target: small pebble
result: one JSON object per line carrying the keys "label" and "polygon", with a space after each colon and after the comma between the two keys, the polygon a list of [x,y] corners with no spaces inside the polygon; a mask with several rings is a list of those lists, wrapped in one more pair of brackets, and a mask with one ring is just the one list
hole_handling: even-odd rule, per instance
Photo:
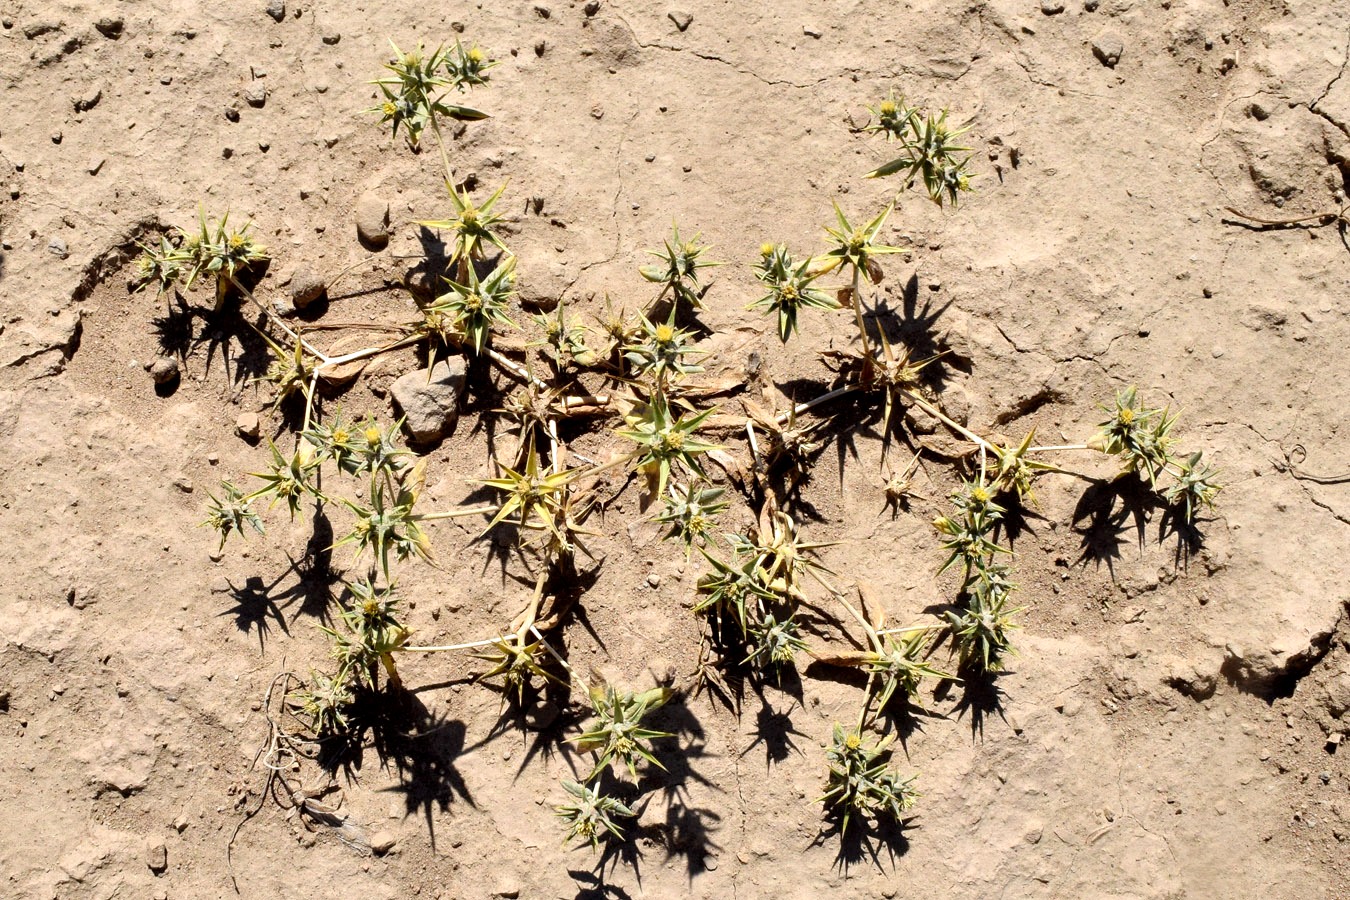
{"label": "small pebble", "polygon": [[668,13],[668,17],[675,25],[678,31],[683,32],[689,28],[693,20],[693,15],[685,11],[676,10]]}
{"label": "small pebble", "polygon": [[1109,31],[1104,31],[1092,40],[1092,51],[1101,64],[1109,68],[1115,68],[1123,53],[1124,47],[1122,38],[1116,33]]}
{"label": "small pebble", "polygon": [[584,7],[584,12],[587,17],[593,17],[599,11],[600,5],[599,0],[589,0]]}
{"label": "small pebble", "polygon": [[160,356],[149,367],[149,372],[155,384],[167,384],[178,378],[180,373],[178,361],[174,356]]}
{"label": "small pebble", "polygon": [[60,238],[53,238],[48,245],[48,251],[62,259],[68,258],[69,254],[68,248],[66,242]]}
{"label": "small pebble", "polygon": [[808,25],[803,27],[803,34],[814,39],[818,39],[822,37],[822,33],[818,28]]}
{"label": "small pebble", "polygon": [[247,440],[255,440],[260,436],[261,423],[257,414],[252,412],[245,412],[238,416],[236,423],[236,430],[239,435]]}
{"label": "small pebble", "polygon": [[284,20],[286,13],[286,6],[284,0],[269,0],[266,7],[266,12],[275,22],[280,23]]}
{"label": "small pebble", "polygon": [[51,139],[52,143],[58,145],[62,143],[63,137],[63,133],[60,131],[56,131],[51,134]]}
{"label": "small pebble", "polygon": [[336,32],[328,32],[321,36],[322,43],[330,46],[338,44],[341,38],[340,34]]}
{"label": "small pebble", "polygon": [[240,114],[238,110],[232,107],[226,107],[224,111],[224,116],[228,121],[236,123],[240,120]]}
{"label": "small pebble", "polygon": [[120,38],[124,30],[124,20],[120,17],[103,17],[95,22],[95,29],[106,38],[116,40]]}
{"label": "small pebble", "polygon": [[102,157],[93,157],[88,164],[88,171],[91,176],[96,175],[100,172],[105,163],[105,159]]}
{"label": "small pebble", "polygon": [[267,98],[267,90],[265,86],[261,84],[254,84],[245,90],[244,94],[244,98],[251,107],[260,108],[264,106]]}
{"label": "small pebble", "polygon": [[386,855],[394,849],[397,843],[397,838],[392,832],[385,830],[379,830],[370,838],[370,849],[378,856],[382,856]]}
{"label": "small pebble", "polygon": [[1041,5],[1041,9],[1044,15],[1051,16],[1064,12],[1064,3],[1060,0],[1042,0]]}

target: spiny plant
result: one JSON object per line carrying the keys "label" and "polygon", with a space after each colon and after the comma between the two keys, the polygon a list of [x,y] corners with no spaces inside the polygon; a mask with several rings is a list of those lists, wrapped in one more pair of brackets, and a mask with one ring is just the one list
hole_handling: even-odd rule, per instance
{"label": "spiny plant", "polygon": [[872,179],[901,173],[904,190],[921,180],[931,199],[940,206],[945,202],[955,205],[961,193],[971,190],[968,165],[973,155],[972,148],[960,145],[957,139],[969,129],[952,127],[947,124],[948,111],[944,109],[935,115],[907,105],[903,97],[892,94],[869,112],[876,116],[876,121],[864,127],[864,131],[881,134],[889,141],[898,143],[901,151],[899,156],[867,174]]}
{"label": "spiny plant", "polygon": [[[884,235],[894,201],[855,226],[836,202],[824,245],[816,255],[793,256],[782,243],[765,243],[751,268],[763,294],[748,307],[774,317],[774,332],[785,345],[817,319],[800,313],[851,309],[856,330],[851,345],[820,354],[836,381],[824,394],[779,410],[773,384],[739,416],[709,405],[707,398],[745,390],[744,381],[708,384],[700,309],[709,293],[707,245],[673,231],[637,274],[656,289],[632,314],[605,298],[605,313],[592,331],[560,301],[553,311],[513,321],[517,257],[507,245],[502,185],[480,202],[453,174],[441,125],[448,120],[472,121],[485,115],[450,99],[489,82],[487,52],[459,44],[396,54],[376,84],[379,120],[416,150],[427,129],[435,135],[451,206],[448,216],[420,224],[448,233],[449,271],[410,321],[385,326],[382,341],[348,353],[326,350],[257,301],[239,276],[266,257],[246,233],[200,220],[198,232],[166,235],[137,262],[140,275],[163,292],[209,274],[257,306],[272,365],[260,380],[273,388],[272,410],[304,397],[303,421],[290,448],[269,441],[269,461],[250,490],[225,481],[207,505],[206,524],[221,536],[266,532],[258,507],[341,514],[348,522],[333,546],[351,545],[355,552],[337,619],[324,629],[335,668],[315,672],[287,698],[318,740],[340,737],[352,725],[355,697],[402,690],[398,655],[463,651],[487,666],[475,676],[518,710],[541,684],[583,690],[593,716],[570,743],[594,762],[584,781],[563,780],[567,800],[555,808],[571,843],[617,839],[642,807],[631,800],[640,768],[656,779],[664,769],[651,743],[673,735],[650,727],[649,716],[676,695],[672,685],[634,693],[579,677],[560,651],[594,511],[610,503],[598,486],[611,468],[645,476],[644,513],[700,567],[693,608],[716,662],[701,656],[699,672],[732,668],[757,680],[778,677],[806,653],[821,663],[857,669],[868,676],[855,727],[834,726],[822,803],[843,832],[861,820],[901,823],[917,792],[888,764],[893,735],[868,745],[862,736],[899,703],[921,705],[925,683],[985,678],[1005,666],[1021,610],[1012,601],[1011,551],[997,537],[1014,504],[1033,503],[1036,479],[1065,471],[1051,454],[1096,449],[1120,459],[1122,475],[1139,478],[1188,524],[1213,505],[1220,485],[1201,455],[1174,452],[1175,413],[1143,406],[1132,387],[1120,393],[1091,442],[1037,447],[1033,430],[1020,441],[987,437],[947,416],[933,376],[942,360],[867,325],[879,317],[882,258],[907,252]],[[919,432],[904,434],[915,450],[907,467],[882,479],[881,489],[897,515],[914,494],[910,484],[922,458],[950,461],[961,486],[950,494],[951,510],[933,521],[945,559],[938,570],[960,576],[955,601],[943,615],[909,627],[887,628],[885,609],[859,584],[859,607],[846,600],[820,555],[832,542],[805,538],[792,493],[809,475],[828,426],[843,432],[881,416],[884,455],[909,413],[925,413],[962,442],[961,452],[938,454]],[[323,385],[348,384],[371,359],[414,346],[429,365],[455,352],[476,357],[471,383],[488,371],[508,381],[497,413],[511,420],[509,455],[498,456],[492,428],[484,428],[497,476],[477,483],[494,494],[491,502],[428,512],[423,499],[428,463],[401,444],[399,427],[327,412]],[[444,645],[415,644],[394,586],[397,567],[417,560],[435,566],[427,522],[480,517],[484,534],[506,526],[535,589],[490,636]],[[963,130],[892,95],[871,111],[876,121],[862,129],[900,145],[900,156],[869,174],[900,175],[905,188],[922,181],[934,202],[953,205],[970,187],[971,150],[958,144]],[[613,436],[625,448],[596,463],[568,448],[576,433]],[[731,507],[732,486],[742,493],[754,524],[720,533],[715,520]],[[855,622],[864,634],[851,650],[831,647],[830,622],[844,638]],[[852,396],[864,416],[831,415],[830,403]],[[941,665],[933,656],[948,638],[956,666]],[[819,590],[838,600],[843,616],[809,596]]]}
{"label": "spiny plant", "polygon": [[825,791],[817,801],[824,804],[828,815],[838,819],[840,833],[847,833],[850,823],[860,820],[885,820],[895,825],[904,825],[904,815],[913,805],[918,795],[912,784],[916,777],[903,778],[888,765],[892,734],[871,747],[864,745],[859,729],[848,729],[836,723],[833,729],[832,742],[826,752],[828,779]]}
{"label": "spiny plant", "polygon": [[213,277],[215,284],[215,305],[218,310],[232,289],[242,289],[237,280],[243,274],[269,258],[265,250],[249,233],[251,222],[238,229],[230,229],[228,212],[212,225],[199,208],[197,228],[192,232],[177,228],[172,237],[163,234],[157,247],[142,245],[142,252],[135,263],[141,287],[156,282],[161,295],[180,283],[188,291],[202,277]]}

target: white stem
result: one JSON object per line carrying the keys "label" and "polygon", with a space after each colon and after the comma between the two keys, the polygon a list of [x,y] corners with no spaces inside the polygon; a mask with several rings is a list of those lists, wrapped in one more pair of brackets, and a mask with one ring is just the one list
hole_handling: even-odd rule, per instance
{"label": "white stem", "polygon": [[799,415],[817,406],[857,390],[857,386],[847,385],[832,390],[827,393],[798,405],[793,409],[778,415],[775,421],[780,424],[784,424],[795,415]]}
{"label": "white stem", "polygon": [[404,646],[400,650],[411,652],[449,652],[476,648],[500,643],[510,638],[499,636],[493,638],[460,644],[431,646]]}

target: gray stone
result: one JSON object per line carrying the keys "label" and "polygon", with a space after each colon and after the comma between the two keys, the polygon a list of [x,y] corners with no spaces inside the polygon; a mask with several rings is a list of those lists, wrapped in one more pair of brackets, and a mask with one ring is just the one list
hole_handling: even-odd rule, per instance
{"label": "gray stone", "polygon": [[256,108],[260,108],[265,105],[267,97],[267,90],[264,84],[254,83],[247,88],[244,93],[244,98],[250,107]]}
{"label": "gray stone", "polygon": [[299,269],[291,276],[290,287],[290,301],[296,309],[303,309],[323,297],[326,291],[326,285],[323,279],[307,269]]}
{"label": "gray stone", "polygon": [[46,21],[40,21],[24,26],[23,33],[27,39],[32,40],[40,36],[61,30],[60,24]]}
{"label": "gray stone", "polygon": [[1120,60],[1124,50],[1123,39],[1113,31],[1104,31],[1095,37],[1092,42],[1092,48],[1094,55],[1102,64],[1110,68],[1114,68]]}
{"label": "gray stone", "polygon": [[443,438],[454,426],[458,417],[458,408],[466,378],[466,364],[461,356],[452,356],[435,364],[430,370],[422,369],[403,375],[392,384],[391,392],[396,409],[404,418],[404,427],[411,439],[418,443],[430,443]]}
{"label": "gray stone", "polygon": [[94,27],[101,34],[106,38],[116,40],[120,38],[124,30],[124,19],[119,16],[115,17],[104,17],[97,20]]}
{"label": "gray stone", "polygon": [[284,0],[269,0],[266,8],[266,12],[275,22],[280,23],[284,20],[286,13],[286,6]]}
{"label": "gray stone", "polygon": [[84,112],[93,109],[100,101],[102,97],[102,88],[99,86],[93,86],[82,95],[71,98],[74,109],[78,112]]}
{"label": "gray stone", "polygon": [[160,842],[147,847],[146,856],[146,862],[151,871],[157,876],[166,871],[168,866],[167,859],[167,849],[164,843]]}
{"label": "gray stone", "polygon": [[1041,9],[1044,15],[1051,16],[1059,14],[1064,11],[1064,3],[1060,0],[1042,0],[1041,5]]}
{"label": "gray stone", "polygon": [[338,44],[341,38],[340,33],[333,31],[322,35],[321,39],[323,44],[332,46]]}
{"label": "gray stone", "polygon": [[387,830],[379,830],[371,837],[369,846],[375,855],[380,856],[386,855],[394,849],[397,843],[397,838],[393,833]]}
{"label": "gray stone", "polygon": [[177,359],[171,356],[161,356],[152,363],[149,369],[149,373],[156,384],[167,384],[179,377],[179,365]]}
{"label": "gray stone", "polygon": [[668,17],[675,25],[678,31],[683,32],[687,30],[692,23],[693,19],[693,15],[687,11],[679,10],[673,10],[668,13]]}
{"label": "gray stone", "polygon": [[589,0],[584,7],[584,12],[587,17],[593,17],[599,11],[600,5],[599,0]]}
{"label": "gray stone", "polygon": [[354,219],[359,240],[367,249],[380,250],[387,246],[389,239],[389,203],[371,191],[362,194],[357,200],[354,210]]}
{"label": "gray stone", "polygon": [[69,254],[68,248],[66,242],[62,239],[58,237],[50,240],[48,246],[49,252],[63,259],[67,258]]}

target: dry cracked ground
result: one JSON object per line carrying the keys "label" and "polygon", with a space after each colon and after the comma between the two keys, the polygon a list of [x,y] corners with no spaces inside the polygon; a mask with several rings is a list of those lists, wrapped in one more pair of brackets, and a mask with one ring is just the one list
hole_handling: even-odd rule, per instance
{"label": "dry cracked ground", "polygon": [[[1350,9],[1329,0],[1038,0],[867,2],[343,2],[229,3],[0,0],[0,560],[8,573],[0,604],[0,893],[14,897],[683,897],[1332,898],[1350,896],[1349,625],[1345,571],[1350,504],[1340,432],[1348,407],[1350,256],[1341,211],[1350,170]],[[724,259],[707,297],[713,366],[761,386],[825,384],[813,352],[848,340],[848,317],[819,314],[786,351],[757,312],[749,262],[764,239],[817,248],[833,201],[862,218],[894,198],[895,184],[860,177],[886,159],[882,142],[851,130],[890,89],[970,124],[977,189],[955,212],[903,193],[885,234],[911,251],[890,263],[878,311],[947,351],[940,400],[978,429],[1072,444],[1090,434],[1112,392],[1134,383],[1151,403],[1181,410],[1180,441],[1213,457],[1226,485],[1197,545],[1184,542],[1145,509],[1088,495],[1083,480],[1048,475],[1014,549],[1023,613],[1015,660],[990,697],[939,690],[896,758],[923,793],[904,834],[861,848],[819,836],[824,741],[858,709],[859,684],[806,671],[799,684],[743,686],[737,705],[688,694],[657,718],[668,773],[650,775],[637,834],[611,854],[565,849],[550,809],[578,761],[565,742],[583,716],[576,705],[499,723],[499,696],[463,680],[482,664],[449,655],[403,663],[422,718],[338,776],[328,825],[265,793],[263,697],[277,672],[324,665],[319,558],[342,573],[351,559],[308,520],[224,550],[201,527],[206,489],[263,466],[265,449],[239,439],[236,420],[267,405],[256,338],[191,314],[180,381],[159,391],[150,374],[166,300],[128,289],[135,243],[206,213],[250,221],[273,257],[258,296],[283,301],[301,271],[336,278],[322,321],[405,322],[415,309],[399,286],[424,250],[414,222],[446,214],[435,153],[412,154],[362,113],[390,47],[465,37],[489,47],[501,63],[474,102],[493,115],[449,141],[454,169],[483,195],[504,181],[523,304],[565,299],[588,317],[610,296],[632,308],[649,295],[635,268],[676,220]],[[894,621],[913,620],[953,593],[929,522],[954,482],[939,460],[924,464],[913,507],[892,516],[881,498],[881,441],[874,425],[832,439],[803,492],[808,531],[843,586],[866,574]],[[699,630],[688,608],[699,569],[643,522],[632,486],[608,507],[594,548],[604,561],[565,637],[571,658],[636,686],[694,668]],[[433,529],[441,565],[401,568],[410,624],[438,641],[489,635],[523,596],[513,561],[467,523]],[[428,453],[431,501],[458,504],[490,470],[482,404],[469,403],[456,433]],[[417,364],[411,354],[374,365],[341,401],[391,420],[389,382]],[[363,193],[390,204],[392,243],[377,253],[357,243],[352,213]],[[1231,210],[1268,220],[1331,213],[1296,225],[1261,227]],[[291,780],[317,787],[325,774],[307,761]],[[1104,479],[1110,460],[1065,460]],[[609,440],[598,432],[577,436],[583,453]],[[810,640],[842,645],[837,627]]]}

